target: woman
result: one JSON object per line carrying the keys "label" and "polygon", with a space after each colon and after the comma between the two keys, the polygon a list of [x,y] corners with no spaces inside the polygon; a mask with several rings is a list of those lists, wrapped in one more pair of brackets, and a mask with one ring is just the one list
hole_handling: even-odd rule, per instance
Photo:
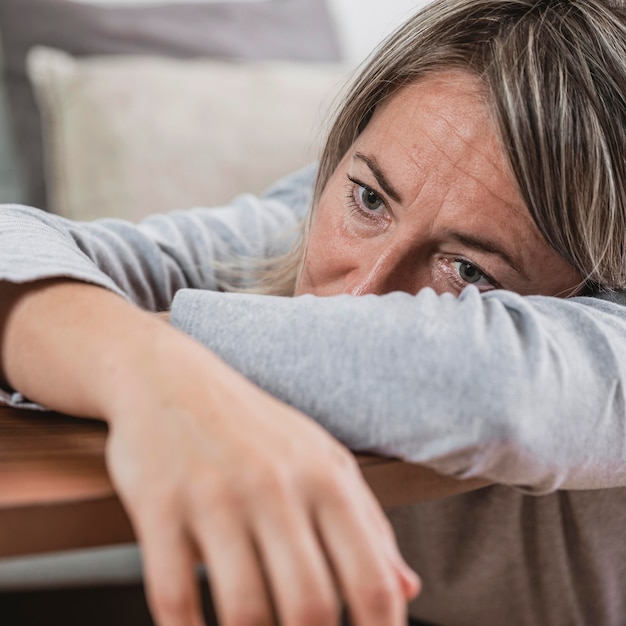
{"label": "woman", "polygon": [[[260,205],[248,197],[224,212],[194,211],[152,218],[138,227],[113,221],[78,225],[25,209],[6,208],[2,220],[2,378],[17,392],[10,399],[18,405],[25,397],[65,412],[109,421],[108,465],[145,550],[147,589],[160,624],[199,623],[191,571],[196,554],[206,562],[222,624],[268,623],[274,607],[283,625],[331,624],[341,597],[357,626],[402,624],[404,600],[418,592],[418,582],[402,563],[383,520],[345,450],[301,414],[253,387],[205,348],[136,306],[153,311],[172,307],[172,323],[200,339],[260,384],[314,417],[349,446],[397,455],[455,477],[480,477],[501,485],[400,511],[394,522],[405,551],[424,577],[424,591],[411,608],[411,616],[442,624],[620,624],[625,612],[622,544],[625,452],[622,437],[625,311],[619,305],[588,296],[625,289],[624,222],[626,218],[622,150],[626,129],[626,14],[606,1],[441,0],[405,24],[372,59],[344,102],[322,156],[311,217],[302,243],[263,284],[292,299],[210,293],[229,279],[222,263],[232,254],[276,258],[288,245],[269,236],[296,223],[307,200],[306,172],[274,189]],[[556,493],[535,500],[507,486],[536,493],[608,487],[617,489]],[[450,493],[485,483],[451,481]]]}

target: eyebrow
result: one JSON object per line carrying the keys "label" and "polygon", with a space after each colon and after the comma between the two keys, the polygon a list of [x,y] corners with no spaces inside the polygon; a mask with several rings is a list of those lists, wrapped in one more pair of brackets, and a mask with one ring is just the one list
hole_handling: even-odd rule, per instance
{"label": "eyebrow", "polygon": [[359,152],[355,152],[353,158],[364,162],[372,172],[383,191],[397,203],[402,203],[402,199],[400,195],[391,184],[382,170],[375,157],[365,155]]}
{"label": "eyebrow", "polygon": [[496,243],[469,235],[457,232],[453,232],[449,234],[451,238],[471,248],[499,256],[519,274],[526,280],[530,281],[529,277],[519,264],[516,263],[511,256],[500,247]]}

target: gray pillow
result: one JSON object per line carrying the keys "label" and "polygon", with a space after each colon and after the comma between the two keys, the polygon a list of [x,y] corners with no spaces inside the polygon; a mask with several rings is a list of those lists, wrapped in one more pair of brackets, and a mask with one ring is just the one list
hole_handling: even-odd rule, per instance
{"label": "gray pillow", "polygon": [[45,184],[41,127],[35,99],[26,75],[25,60],[28,50],[35,45],[45,45],[61,49],[78,56],[117,54],[153,54],[177,57],[210,57],[248,59],[282,59],[320,61],[339,60],[339,48],[325,0],[267,0],[259,2],[221,2],[122,7],[80,3],[69,0],[0,0],[0,31],[4,54],[4,73],[16,144],[20,153],[28,203],[45,209],[48,205]]}

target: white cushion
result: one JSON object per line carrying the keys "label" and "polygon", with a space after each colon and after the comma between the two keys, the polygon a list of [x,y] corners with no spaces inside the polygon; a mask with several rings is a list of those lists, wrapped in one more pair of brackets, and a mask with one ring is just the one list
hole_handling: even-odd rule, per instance
{"label": "white cushion", "polygon": [[125,56],[77,58],[51,48],[34,48],[29,55],[28,68],[44,121],[44,148],[52,211],[77,219],[114,216],[137,220],[149,213],[199,205],[208,206],[222,203],[242,192],[260,192],[274,180],[316,158],[324,134],[321,130],[326,110],[346,78],[346,69],[335,65],[298,62],[243,62],[200,59],[182,60],[145,56]]}

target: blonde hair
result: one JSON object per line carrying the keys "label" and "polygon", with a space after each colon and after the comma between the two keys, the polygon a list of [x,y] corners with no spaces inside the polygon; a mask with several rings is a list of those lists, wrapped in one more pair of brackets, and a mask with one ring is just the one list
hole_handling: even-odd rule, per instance
{"label": "blonde hair", "polygon": [[[621,3],[598,0],[437,0],[401,26],[372,56],[346,94],[328,136],[320,161],[312,212],[337,165],[369,121],[377,105],[405,86],[433,73],[453,69],[469,71],[484,81],[506,153],[528,208],[542,234],[555,251],[583,276],[588,289],[618,290],[626,288],[626,32],[626,11]],[[260,291],[291,296],[305,248],[307,225],[299,245],[288,255],[271,263],[274,268],[264,274]]]}

